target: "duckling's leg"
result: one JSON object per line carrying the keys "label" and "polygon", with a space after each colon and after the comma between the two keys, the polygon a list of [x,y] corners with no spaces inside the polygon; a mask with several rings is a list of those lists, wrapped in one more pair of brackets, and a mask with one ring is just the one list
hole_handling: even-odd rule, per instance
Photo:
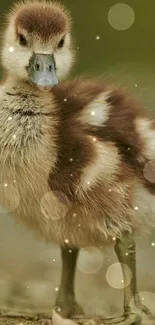
{"label": "duckling's leg", "polygon": [[61,249],[62,265],[62,269],[60,286],[55,306],[56,310],[60,312],[60,314],[64,317],[69,317],[73,315],[82,315],[83,311],[81,307],[77,304],[75,300],[74,285],[75,274],[76,268],[76,264],[79,252],[78,249],[71,249],[68,247],[62,247]]}
{"label": "duckling's leg", "polygon": [[148,315],[149,311],[146,307],[141,305],[140,298],[138,294],[137,284],[136,277],[136,249],[134,241],[132,236],[128,232],[124,232],[121,237],[116,240],[115,251],[119,260],[121,264],[124,280],[124,315],[118,318],[106,320],[106,324],[132,325],[140,325],[142,320],[142,310]]}

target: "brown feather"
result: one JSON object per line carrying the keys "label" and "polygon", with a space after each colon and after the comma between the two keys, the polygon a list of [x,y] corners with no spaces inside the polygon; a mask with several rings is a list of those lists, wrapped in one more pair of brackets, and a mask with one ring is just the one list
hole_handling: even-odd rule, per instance
{"label": "brown feather", "polygon": [[18,28],[26,30],[29,33],[33,33],[39,35],[42,39],[43,42],[47,41],[52,35],[64,34],[70,30],[71,20],[70,16],[66,9],[61,5],[55,3],[49,2],[40,2],[37,1],[33,2],[25,3],[25,5],[19,6],[18,11],[16,7],[15,15],[16,17],[15,21],[17,28],[18,33]]}

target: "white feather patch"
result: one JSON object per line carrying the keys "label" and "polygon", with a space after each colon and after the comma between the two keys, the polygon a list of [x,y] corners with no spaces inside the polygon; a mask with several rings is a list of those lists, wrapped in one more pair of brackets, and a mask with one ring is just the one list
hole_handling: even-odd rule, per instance
{"label": "white feather patch", "polygon": [[93,100],[90,104],[86,106],[82,112],[79,117],[79,119],[82,123],[83,124],[89,124],[93,126],[101,126],[108,120],[110,111],[110,106],[107,102],[110,92],[103,92]]}
{"label": "white feather patch", "polygon": [[136,128],[141,137],[144,142],[144,148],[143,153],[149,160],[155,159],[155,131],[152,126],[152,121],[142,118],[140,118],[136,120]]}
{"label": "white feather patch", "polygon": [[92,162],[84,169],[82,174],[80,186],[85,191],[95,184],[104,180],[104,182],[110,183],[110,181],[118,171],[120,167],[120,160],[117,148],[110,143],[103,143],[92,137],[91,139],[94,143],[94,148],[96,152],[96,156]]}

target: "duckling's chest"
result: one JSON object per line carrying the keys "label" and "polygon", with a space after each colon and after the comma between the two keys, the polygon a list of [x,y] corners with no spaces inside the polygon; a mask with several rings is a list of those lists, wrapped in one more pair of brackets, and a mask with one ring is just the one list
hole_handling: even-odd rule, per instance
{"label": "duckling's chest", "polygon": [[31,147],[33,150],[33,146],[37,146],[37,145],[41,139],[43,132],[43,128],[45,123],[44,119],[40,115],[40,110],[42,109],[42,105],[39,104],[39,100],[33,96],[28,97],[27,94],[16,93],[9,91],[0,99],[0,148],[2,149],[6,148],[5,153],[9,152],[10,156],[12,153],[16,154],[16,157],[24,152],[31,152]]}
{"label": "duckling's chest", "polygon": [[[55,138],[55,127],[51,117],[39,114],[43,107],[39,107],[39,103],[35,97],[27,98],[23,98],[17,95],[9,94],[5,96],[5,99],[0,99],[0,187],[0,204],[5,207],[13,214],[23,220],[26,224],[32,228],[36,228],[36,223],[38,228],[42,228],[42,223],[47,224],[49,217],[45,210],[45,206],[47,202],[55,209],[54,214],[58,214],[58,208],[59,204],[57,199],[52,194],[48,186],[48,178],[56,159]],[[38,221],[40,217],[40,223]]]}

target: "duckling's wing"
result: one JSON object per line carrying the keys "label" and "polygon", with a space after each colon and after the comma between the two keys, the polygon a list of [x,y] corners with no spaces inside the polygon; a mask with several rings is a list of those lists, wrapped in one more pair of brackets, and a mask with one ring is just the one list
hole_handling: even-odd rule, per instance
{"label": "duckling's wing", "polygon": [[[155,120],[149,111],[145,109],[141,103],[123,89],[117,88],[105,82],[105,83],[100,80],[83,80],[81,77],[72,81],[60,84],[54,89],[54,93],[60,105],[62,121],[67,121],[68,126],[70,125],[75,132],[81,132],[81,130],[87,135],[91,137],[93,142],[98,141],[112,143],[116,147],[121,158],[122,163],[133,171],[142,178],[144,178],[144,170],[148,162],[155,160]],[[151,189],[155,194],[155,184],[152,183],[145,179]]]}

